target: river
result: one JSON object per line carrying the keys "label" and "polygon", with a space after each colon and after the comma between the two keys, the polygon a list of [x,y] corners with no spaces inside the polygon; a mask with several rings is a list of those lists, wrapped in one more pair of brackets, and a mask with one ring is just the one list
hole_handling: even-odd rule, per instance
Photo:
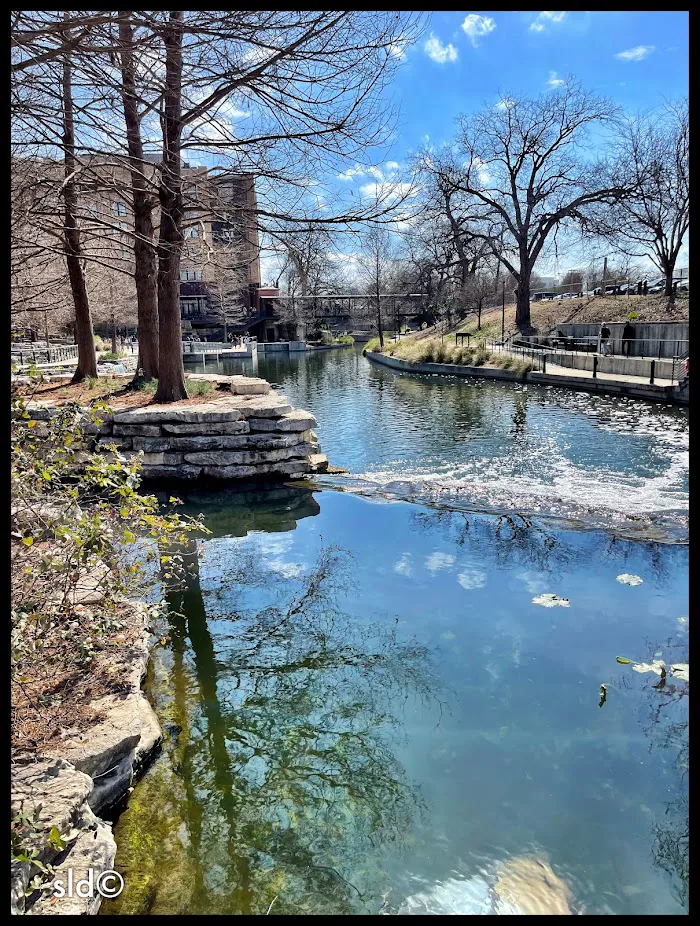
{"label": "river", "polygon": [[104,914],[332,914],[503,913],[508,890],[522,909],[542,895],[579,914],[684,914],[687,910],[687,683],[634,668],[687,663],[687,411],[538,387],[401,375],[369,364],[357,348],[228,363],[223,372],[255,372],[317,417],[321,449],[349,474],[299,486],[244,493],[228,489],[183,493],[186,511],[203,513],[212,534],[187,552],[193,569],[187,589],[168,592],[167,643],[155,649],[146,686],[166,733],[163,752],[135,789],[116,826],[118,867],[127,885],[120,899],[103,904]]}

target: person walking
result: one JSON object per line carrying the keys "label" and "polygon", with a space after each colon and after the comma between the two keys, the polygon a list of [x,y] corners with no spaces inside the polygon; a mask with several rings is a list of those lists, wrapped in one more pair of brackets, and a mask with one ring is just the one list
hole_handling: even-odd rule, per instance
{"label": "person walking", "polygon": [[637,283],[637,295],[640,296],[642,295],[642,291],[643,283],[640,279]]}
{"label": "person walking", "polygon": [[634,338],[634,328],[629,321],[625,325],[622,335],[622,356],[630,357],[631,343]]}
{"label": "person walking", "polygon": [[608,343],[610,336],[610,330],[604,322],[600,330],[600,352],[602,356],[607,356],[607,351]]}
{"label": "person walking", "polygon": [[642,292],[644,296],[647,296],[648,292],[648,281],[645,279],[643,282]]}

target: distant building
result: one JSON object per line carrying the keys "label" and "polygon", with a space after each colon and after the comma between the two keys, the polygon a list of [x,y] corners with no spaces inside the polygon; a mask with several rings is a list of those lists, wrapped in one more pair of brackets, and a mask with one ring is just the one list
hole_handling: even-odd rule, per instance
{"label": "distant building", "polygon": [[[183,223],[184,244],[180,270],[180,305],[183,336],[196,333],[201,338],[219,340],[229,333],[250,333],[262,340],[279,337],[277,292],[261,289],[260,254],[254,174],[218,172],[185,164],[182,171],[184,208]],[[84,161],[79,180],[79,218],[84,252],[94,260],[92,266],[125,272],[112,275],[127,281],[133,273],[133,231],[134,225],[130,172],[126,161],[92,157]],[[50,190],[59,189],[63,166],[60,162],[47,159],[39,164]],[[127,320],[120,316],[129,314],[132,327],[136,317],[135,291],[120,300],[119,325]],[[156,194],[159,158],[148,156],[143,172]],[[96,301],[109,312],[112,293],[100,291]],[[57,276],[65,271],[60,250],[53,247]],[[112,327],[104,321],[95,325],[96,332],[107,334]],[[61,201],[55,198],[56,224],[60,225]],[[156,238],[159,220],[157,204],[153,215]]]}

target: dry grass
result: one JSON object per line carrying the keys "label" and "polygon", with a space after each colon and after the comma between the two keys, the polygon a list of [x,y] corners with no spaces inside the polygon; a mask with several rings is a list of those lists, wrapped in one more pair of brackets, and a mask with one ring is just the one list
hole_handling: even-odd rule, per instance
{"label": "dry grass", "polygon": [[[689,321],[689,297],[679,296],[674,306],[669,307],[668,300],[662,296],[633,296],[583,298],[579,299],[544,301],[531,304],[531,318],[533,327],[542,335],[558,325],[570,322],[583,323],[626,322],[631,311],[637,313],[637,322],[666,321]],[[485,337],[500,338],[502,322],[500,306],[483,312],[480,334]],[[515,332],[515,304],[505,306],[505,329],[507,334]],[[473,317],[457,326],[458,331],[477,333],[477,320]]]}

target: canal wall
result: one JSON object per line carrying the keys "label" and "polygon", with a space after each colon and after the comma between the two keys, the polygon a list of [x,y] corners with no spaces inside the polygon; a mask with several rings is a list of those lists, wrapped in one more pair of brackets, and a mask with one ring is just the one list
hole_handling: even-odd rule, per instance
{"label": "canal wall", "polygon": [[[633,337],[630,342],[630,356],[662,359],[683,355],[689,344],[689,322],[642,322],[632,321]],[[597,339],[600,333],[601,323],[562,323],[551,328],[554,335],[559,330],[566,338],[582,339],[586,338]],[[626,323],[608,323],[607,326],[611,333],[610,342],[614,354],[622,355],[622,334]],[[546,338],[536,339],[546,341]]]}
{"label": "canal wall", "polygon": [[371,361],[395,370],[416,374],[429,374],[467,378],[476,378],[560,386],[580,391],[645,399],[668,404],[689,405],[689,388],[681,390],[677,387],[627,383],[623,382],[540,373],[534,371],[523,373],[500,369],[451,364],[427,363],[414,363],[374,352],[366,352],[366,357]]}
{"label": "canal wall", "polygon": [[[83,425],[89,449],[111,453],[114,447],[127,460],[138,454],[142,461],[141,475],[144,480],[192,481],[197,479],[232,480],[299,478],[328,469],[328,460],[319,450],[315,418],[305,410],[295,409],[264,380],[251,377],[200,374],[189,379],[208,380],[226,390],[210,398],[163,405],[149,404],[101,413],[102,423],[99,428],[89,423],[87,408]],[[58,412],[59,405],[45,403],[28,406],[29,413],[39,422]]]}

